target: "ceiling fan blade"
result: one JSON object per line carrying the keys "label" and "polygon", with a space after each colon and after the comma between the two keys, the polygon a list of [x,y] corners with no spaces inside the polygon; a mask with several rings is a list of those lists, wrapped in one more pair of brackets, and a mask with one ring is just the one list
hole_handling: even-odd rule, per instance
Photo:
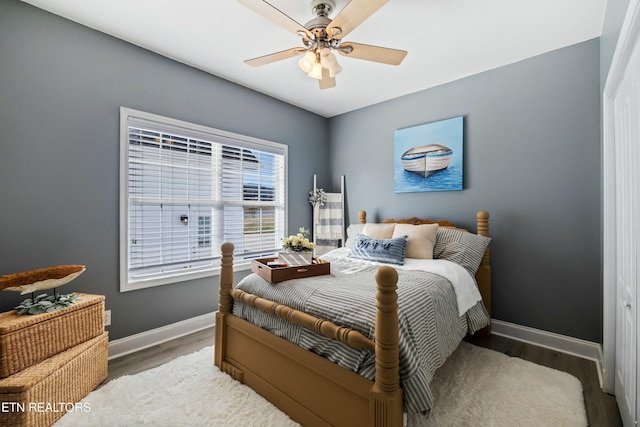
{"label": "ceiling fan blade", "polygon": [[295,34],[299,35],[304,34],[308,38],[312,38],[312,34],[302,25],[272,5],[266,1],[260,0],[238,0],[239,3],[277,24]]}
{"label": "ceiling fan blade", "polygon": [[251,59],[243,61],[247,64],[256,67],[268,64],[293,57],[305,52],[308,49],[302,48],[292,48],[286,50]]}
{"label": "ceiling fan blade", "polygon": [[336,86],[336,83],[335,78],[330,76],[329,71],[328,69],[324,68],[322,68],[322,78],[323,79],[319,80],[319,85],[320,89],[325,89],[332,88]]}
{"label": "ceiling fan blade", "polygon": [[370,16],[390,0],[351,0],[339,13],[327,27],[326,31],[329,36],[334,39],[341,39],[349,33]]}
{"label": "ceiling fan blade", "polygon": [[342,42],[336,50],[343,56],[364,60],[371,61],[393,65],[399,65],[407,55],[407,51],[382,47],[363,44],[350,42]]}

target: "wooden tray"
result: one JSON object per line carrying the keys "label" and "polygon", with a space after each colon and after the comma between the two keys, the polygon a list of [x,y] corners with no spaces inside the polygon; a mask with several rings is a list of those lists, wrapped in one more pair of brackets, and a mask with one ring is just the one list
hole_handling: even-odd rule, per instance
{"label": "wooden tray", "polygon": [[309,277],[330,274],[330,263],[316,258],[313,259],[313,264],[304,266],[284,267],[270,267],[266,263],[277,260],[277,258],[263,258],[251,260],[251,270],[264,279],[273,283],[293,279]]}

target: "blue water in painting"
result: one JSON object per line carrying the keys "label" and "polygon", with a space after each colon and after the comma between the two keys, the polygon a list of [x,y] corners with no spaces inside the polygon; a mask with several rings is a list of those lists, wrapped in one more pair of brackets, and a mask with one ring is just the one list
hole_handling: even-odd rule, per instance
{"label": "blue water in painting", "polygon": [[462,163],[460,157],[454,153],[452,160],[448,168],[435,173],[426,178],[419,175],[405,171],[400,164],[395,167],[395,193],[406,192],[437,191],[461,190],[463,185],[462,178]]}
{"label": "blue water in painting", "polygon": [[[394,180],[396,193],[432,191],[463,190],[463,116],[454,118],[398,130],[394,134]],[[427,177],[405,171],[402,166],[401,155],[412,147],[431,143],[441,144],[452,149],[453,153],[451,163],[447,169],[437,172]]]}

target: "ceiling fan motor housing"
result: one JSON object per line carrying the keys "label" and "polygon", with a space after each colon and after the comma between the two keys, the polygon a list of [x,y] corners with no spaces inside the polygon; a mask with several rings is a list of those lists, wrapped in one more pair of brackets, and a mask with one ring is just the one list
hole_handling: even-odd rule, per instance
{"label": "ceiling fan motor housing", "polygon": [[308,48],[321,47],[319,48],[328,47],[335,48],[339,42],[339,40],[330,40],[330,38],[326,31],[327,26],[333,21],[328,16],[331,11],[335,8],[335,4],[333,0],[312,0],[310,7],[311,11],[317,16],[305,24],[305,28],[311,32],[315,37],[312,44],[305,40],[302,40]]}
{"label": "ceiling fan motor housing", "polygon": [[318,17],[309,21],[305,24],[305,28],[314,34],[316,40],[323,40],[327,38],[326,27],[331,23],[331,19],[324,17]]}

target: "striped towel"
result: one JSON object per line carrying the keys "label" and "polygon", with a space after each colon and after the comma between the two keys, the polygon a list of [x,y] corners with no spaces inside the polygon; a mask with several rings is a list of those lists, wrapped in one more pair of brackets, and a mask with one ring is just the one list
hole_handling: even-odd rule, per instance
{"label": "striped towel", "polygon": [[315,234],[317,248],[316,249],[316,256],[325,253],[332,249],[342,246],[344,237],[343,206],[342,197],[342,193],[326,193],[326,200],[323,206],[319,207],[318,216],[316,223]]}

